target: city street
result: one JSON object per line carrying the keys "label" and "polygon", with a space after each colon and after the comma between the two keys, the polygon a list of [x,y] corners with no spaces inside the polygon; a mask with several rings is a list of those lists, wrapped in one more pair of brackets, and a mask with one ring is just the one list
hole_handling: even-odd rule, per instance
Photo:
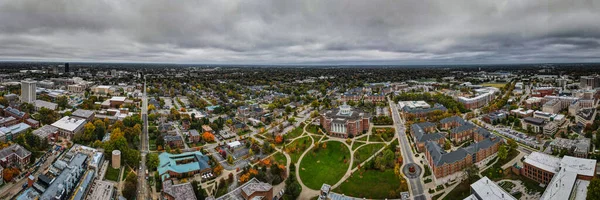
{"label": "city street", "polygon": [[[395,104],[392,100],[388,98],[389,103],[392,111],[393,120],[395,125],[398,136],[400,146],[402,155],[404,159],[404,167],[410,164],[418,167],[414,160],[414,155],[410,147],[411,147],[406,136],[406,127],[404,126],[404,122],[400,117],[398,110]],[[424,194],[423,183],[420,176],[412,178],[408,178],[409,188],[410,188],[410,192],[414,199],[419,200],[425,200],[426,198]]]}
{"label": "city street", "polygon": [[143,123],[142,133],[140,147],[141,159],[140,163],[140,167],[137,173],[138,178],[138,182],[137,187],[138,195],[137,199],[140,200],[145,199],[149,199],[148,187],[146,180],[145,173],[147,169],[145,165],[146,160],[146,156],[149,150],[148,139],[149,141],[148,134],[148,116],[147,118],[148,110],[148,99],[146,93],[146,86],[144,81],[144,90],[142,100],[142,108],[141,115]]}

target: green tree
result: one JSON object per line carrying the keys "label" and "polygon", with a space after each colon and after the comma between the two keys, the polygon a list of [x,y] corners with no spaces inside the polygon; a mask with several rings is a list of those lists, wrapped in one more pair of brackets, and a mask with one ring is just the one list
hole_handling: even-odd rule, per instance
{"label": "green tree", "polygon": [[146,160],[146,164],[149,169],[154,170],[158,167],[159,161],[158,154],[154,153],[150,153],[147,158]]}
{"label": "green tree", "polygon": [[96,129],[95,130],[96,139],[98,140],[102,140],[106,132],[106,126],[104,122],[102,120],[98,119],[94,121],[94,125]]}
{"label": "green tree", "polygon": [[61,96],[57,98],[57,103],[59,108],[63,108],[61,109],[67,108],[68,104],[68,97],[66,96]]}
{"label": "green tree", "polygon": [[57,121],[60,116],[59,115],[56,111],[48,109],[49,108],[41,108],[38,112],[40,116],[40,119],[39,119],[42,124],[50,124],[55,122],[56,121]]}
{"label": "green tree", "polygon": [[132,173],[130,173],[127,177],[125,183],[123,191],[123,196],[128,199],[134,199],[136,198],[137,190],[137,186],[138,182],[137,181],[137,177]]}
{"label": "green tree", "polygon": [[502,144],[498,149],[498,158],[501,160],[505,160],[507,158],[508,154],[508,150],[506,145]]}
{"label": "green tree", "polygon": [[200,183],[196,180],[193,180],[191,184],[193,188],[196,198],[197,199],[205,199],[207,197],[205,192],[203,188],[202,190]]}
{"label": "green tree", "polygon": [[592,179],[587,189],[587,195],[586,199],[591,200],[596,199],[600,199],[600,178],[596,177]]}

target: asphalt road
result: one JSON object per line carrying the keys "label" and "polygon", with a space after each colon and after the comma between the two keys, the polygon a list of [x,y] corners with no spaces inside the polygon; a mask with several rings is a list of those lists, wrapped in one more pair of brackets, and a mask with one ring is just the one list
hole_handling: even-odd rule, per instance
{"label": "asphalt road", "polygon": [[[142,136],[140,137],[141,141],[140,146],[141,160],[140,167],[137,172],[138,180],[137,189],[138,193],[137,198],[139,200],[147,199],[151,199],[148,192],[149,188],[146,179],[146,165],[145,167],[146,157],[149,149],[148,140],[149,140],[148,135],[148,125],[147,106],[142,106],[142,109],[146,109],[144,112],[143,110],[141,115],[143,123],[142,130]],[[147,104],[147,100],[145,88],[144,90],[143,104]]]}
{"label": "asphalt road", "polygon": [[[392,112],[394,124],[396,125],[396,129],[398,136],[402,154],[404,160],[406,165],[411,163],[415,163],[414,156],[407,138],[406,137],[406,127],[404,126],[404,122],[400,117],[398,110],[395,104],[390,99],[390,105]],[[424,194],[424,190],[422,182],[420,176],[415,178],[409,178],[410,192],[414,199],[419,200],[425,200],[426,198]]]}

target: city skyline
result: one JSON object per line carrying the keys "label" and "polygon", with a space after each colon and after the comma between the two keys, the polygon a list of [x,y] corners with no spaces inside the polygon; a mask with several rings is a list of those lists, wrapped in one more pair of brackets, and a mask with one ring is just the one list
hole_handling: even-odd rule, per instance
{"label": "city skyline", "polygon": [[15,1],[0,3],[0,61],[106,62],[206,64],[335,64],[400,65],[556,63],[574,62],[583,63],[600,61],[600,30],[595,21],[600,15],[596,11],[600,5],[591,1],[541,1],[529,2],[507,1],[500,2],[442,1],[403,2],[319,1],[280,1],[268,2],[236,1],[180,2],[173,4],[158,1],[142,2],[129,1],[109,2],[76,2]]}

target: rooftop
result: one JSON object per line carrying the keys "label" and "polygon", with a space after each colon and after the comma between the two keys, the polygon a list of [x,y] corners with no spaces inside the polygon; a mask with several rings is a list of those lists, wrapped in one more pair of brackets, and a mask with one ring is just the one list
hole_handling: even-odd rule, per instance
{"label": "rooftop", "polygon": [[494,181],[492,181],[486,176],[485,176],[474,183],[470,185],[473,192],[477,194],[481,199],[488,200],[515,200],[517,199],[513,197],[503,189],[497,185]]}
{"label": "rooftop", "polygon": [[196,198],[192,185],[189,183],[173,184],[172,180],[168,180],[163,182],[163,192],[174,198],[174,200],[183,200],[196,199]]}
{"label": "rooftop", "polygon": [[[245,200],[242,196],[242,192],[244,191],[245,193],[244,189],[246,189],[247,190],[251,188],[246,188],[250,185],[259,184],[265,184],[269,185],[267,183],[263,183],[258,180],[259,179],[253,178],[252,179],[245,183],[239,187],[220,197],[216,198],[216,200]],[[258,186],[260,188],[265,187],[267,186]]]}
{"label": "rooftop", "polygon": [[[164,152],[159,155],[159,165],[157,170],[162,179],[163,179],[169,175],[164,173],[170,171],[178,173],[184,173],[192,171],[203,170],[211,167],[209,163],[209,158],[201,153],[199,152],[189,152],[178,154],[172,154]],[[183,164],[178,164],[177,161],[187,160],[189,159],[194,161]]]}
{"label": "rooftop", "polygon": [[0,149],[0,159],[3,159],[13,154],[14,154],[17,156],[22,158],[27,156],[31,155],[31,152],[27,150],[23,147],[18,144],[14,144],[12,145],[2,149]]}
{"label": "rooftop", "polygon": [[94,115],[94,111],[90,110],[78,109],[72,113],[71,116],[79,117],[83,118],[87,118],[86,119],[93,115]]}
{"label": "rooftop", "polygon": [[86,199],[92,200],[101,199],[109,199],[113,196],[114,186],[112,182],[104,181],[100,180],[96,180],[92,186],[92,187],[89,192]]}
{"label": "rooftop", "polygon": [[33,131],[32,133],[37,136],[43,138],[47,138],[49,135],[58,131],[58,128],[54,126],[50,125],[45,125],[40,128]]}
{"label": "rooftop", "polygon": [[71,132],[74,131],[85,123],[85,120],[83,119],[74,118],[67,116],[66,116],[53,123],[52,126],[54,126],[60,129],[66,130]]}
{"label": "rooftop", "polygon": [[555,174],[551,181],[548,185],[546,189],[540,199],[543,200],[565,199],[569,199],[569,198],[577,177],[577,173],[562,169],[556,174]]}
{"label": "rooftop", "polygon": [[256,192],[265,192],[271,190],[272,190],[273,187],[269,184],[267,183],[259,182],[257,183],[250,183],[243,186],[242,187],[242,192],[249,196]]}
{"label": "rooftop", "polygon": [[592,178],[595,174],[596,162],[596,160],[592,159],[588,159],[569,156],[564,156],[560,162],[560,167],[566,169],[567,171],[571,171],[576,173],[580,175],[588,176],[592,176]]}
{"label": "rooftop", "polygon": [[46,108],[51,110],[55,110],[58,106],[58,104],[46,101],[40,100],[35,100],[34,105],[35,103],[35,107],[42,108]]}
{"label": "rooftop", "polygon": [[543,170],[555,173],[558,172],[560,166],[560,162],[561,162],[560,158],[556,157],[546,154],[538,152],[533,152],[525,158],[524,163],[527,163]]}

